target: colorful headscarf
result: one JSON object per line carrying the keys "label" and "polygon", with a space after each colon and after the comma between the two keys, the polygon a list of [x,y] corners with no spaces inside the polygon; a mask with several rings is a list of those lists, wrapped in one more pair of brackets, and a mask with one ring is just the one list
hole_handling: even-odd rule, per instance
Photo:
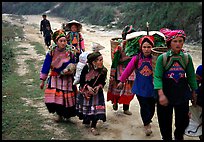
{"label": "colorful headscarf", "polygon": [[90,63],[91,63],[95,60],[98,59],[96,58],[102,55],[100,52],[94,52],[89,54],[88,54],[87,58],[87,62]]}
{"label": "colorful headscarf", "polygon": [[53,34],[52,38],[55,43],[56,43],[59,38],[61,37],[65,37],[66,35],[64,30],[62,29],[58,29],[60,30],[55,31]]}
{"label": "colorful headscarf", "polygon": [[185,32],[182,30],[171,30],[167,28],[163,28],[159,30],[161,31],[160,32],[164,34],[166,38],[166,42],[170,41],[175,38],[178,37],[183,37],[185,41],[186,36]]}
{"label": "colorful headscarf", "polygon": [[136,32],[136,31],[133,27],[132,25],[126,25],[123,30],[122,33],[122,39],[125,40],[126,39],[126,35],[132,33],[132,32]]}
{"label": "colorful headscarf", "polygon": [[152,46],[154,46],[154,36],[150,35],[146,35],[144,36],[139,39],[140,48],[140,50],[144,40],[147,39],[151,42]]}

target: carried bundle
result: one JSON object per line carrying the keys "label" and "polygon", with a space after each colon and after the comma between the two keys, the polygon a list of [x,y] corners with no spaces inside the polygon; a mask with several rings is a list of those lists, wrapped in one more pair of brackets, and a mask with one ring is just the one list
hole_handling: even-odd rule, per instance
{"label": "carried bundle", "polygon": [[[125,52],[127,56],[131,56],[136,55],[140,52],[139,47],[140,49],[139,40],[139,39],[145,35],[147,35],[147,32],[145,31],[140,31],[138,32],[134,32],[130,34],[127,35],[127,39],[126,39],[127,41],[125,49]],[[158,31],[150,31],[149,34],[150,35],[154,36],[154,42],[155,48],[159,47],[163,47],[167,46],[165,44],[165,38],[164,34]]]}

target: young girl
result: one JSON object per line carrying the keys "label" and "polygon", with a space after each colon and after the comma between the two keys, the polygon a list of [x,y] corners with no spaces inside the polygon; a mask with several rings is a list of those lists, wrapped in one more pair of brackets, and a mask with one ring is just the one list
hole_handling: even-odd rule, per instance
{"label": "young girl", "polygon": [[[136,69],[136,76],[132,89],[132,93],[136,95],[140,105],[140,112],[144,127],[144,129],[146,136],[150,136],[152,132],[150,123],[152,122],[152,119],[154,115],[155,109],[155,102],[154,93],[153,80],[152,61],[151,50],[154,45],[154,37],[152,36],[144,36],[139,39],[140,49],[141,53],[132,57],[131,61],[128,64],[126,68],[122,74],[120,78],[120,83],[118,84],[118,88],[121,88],[123,84],[133,71],[134,70]],[[136,67],[136,62],[138,62],[138,64]]]}
{"label": "young girl", "polygon": [[[106,120],[106,110],[103,89],[106,83],[107,70],[103,65],[103,58],[100,52],[92,52],[94,53],[90,53],[87,57],[87,60],[88,64],[84,66],[84,67],[81,73],[80,80],[80,87],[81,92],[78,94],[77,99],[77,103],[76,107],[77,111],[77,114],[80,120],[83,120],[83,124],[87,125],[85,126],[90,126],[91,124],[91,132],[95,135],[99,135],[99,133],[97,129],[96,130],[97,121],[101,119],[104,123]],[[90,93],[86,94],[85,95],[85,90],[87,90]]]}
{"label": "young girl", "polygon": [[[75,110],[75,93],[76,87],[72,85],[73,79],[73,71],[71,70],[66,70],[66,67],[72,64],[72,58],[70,50],[71,49],[67,47],[67,41],[65,37],[65,34],[63,30],[57,30],[53,35],[53,40],[55,43],[57,45],[47,52],[40,74],[40,78],[42,81],[39,88],[43,89],[44,85],[44,83],[48,77],[47,84],[46,82],[45,97],[45,103],[49,112],[52,113],[57,113],[57,118],[54,120],[57,122],[67,119],[76,115]],[[48,74],[51,69],[51,71],[49,75],[49,78]]]}
{"label": "young girl", "polygon": [[81,51],[85,51],[84,42],[84,40],[80,31],[81,31],[82,26],[78,21],[74,20],[70,21],[68,24],[68,28],[70,31],[66,36],[67,41],[69,45],[74,46],[76,54],[76,63],[80,62],[79,61],[79,55],[83,52]]}

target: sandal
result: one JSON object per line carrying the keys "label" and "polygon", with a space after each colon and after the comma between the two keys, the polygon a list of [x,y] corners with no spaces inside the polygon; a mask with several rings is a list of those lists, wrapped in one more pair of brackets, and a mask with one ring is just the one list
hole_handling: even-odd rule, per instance
{"label": "sandal", "polygon": [[99,135],[99,133],[96,128],[91,128],[91,131],[94,136]]}

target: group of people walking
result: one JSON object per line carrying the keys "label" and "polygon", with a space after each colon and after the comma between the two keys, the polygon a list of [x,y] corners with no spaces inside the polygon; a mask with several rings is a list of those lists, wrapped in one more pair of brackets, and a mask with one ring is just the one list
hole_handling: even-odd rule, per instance
{"label": "group of people walking", "polygon": [[[196,80],[196,76],[193,64],[192,57],[187,53],[183,52],[182,48],[186,38],[186,35],[183,30],[178,30],[162,29],[159,31],[166,36],[166,43],[168,51],[159,56],[156,62],[156,66],[153,72],[151,50],[154,46],[154,37],[149,35],[144,35],[139,39],[140,53],[131,57],[125,55],[126,35],[136,31],[132,26],[127,26],[123,29],[122,36],[122,41],[115,51],[111,67],[109,84],[107,94],[107,101],[111,101],[113,105],[113,109],[117,112],[119,104],[123,104],[124,114],[131,115],[132,113],[129,109],[130,103],[136,94],[140,107],[140,113],[144,128],[145,135],[148,136],[152,134],[151,122],[154,115],[156,105],[160,131],[163,140],[172,140],[172,129],[173,109],[175,112],[175,123],[174,140],[183,140],[184,131],[189,122],[189,100],[191,100],[192,104],[196,106],[196,91],[198,87]],[[99,120],[106,121],[106,110],[104,88],[106,82],[108,69],[103,64],[103,55],[98,51],[94,51],[88,54],[86,63],[82,70],[78,84],[73,84],[76,66],[79,61],[79,57],[81,53],[85,52],[84,40],[80,32],[82,25],[75,20],[70,23],[70,31],[67,35],[62,29],[55,31],[52,35],[52,39],[56,45],[47,52],[40,74],[41,81],[40,88],[43,89],[46,79],[45,98],[45,103],[49,112],[57,114],[55,122],[65,121],[71,117],[78,116],[84,125],[89,128],[93,135],[100,135],[96,126]],[[164,58],[166,58],[165,66],[163,63]]]}

